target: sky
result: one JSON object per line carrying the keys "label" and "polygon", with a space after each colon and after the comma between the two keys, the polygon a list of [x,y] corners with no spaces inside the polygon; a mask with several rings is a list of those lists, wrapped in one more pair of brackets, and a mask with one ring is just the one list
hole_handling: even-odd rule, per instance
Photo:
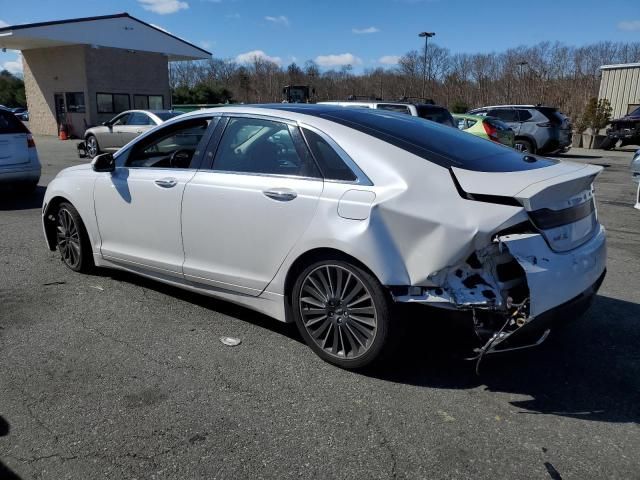
{"label": "sky", "polygon": [[[599,41],[640,42],[640,0],[460,0],[129,0],[0,0],[0,26],[127,12],[132,16],[161,27],[213,53],[215,57],[232,58],[240,62],[247,61],[257,54],[285,66],[292,62],[302,65],[306,60],[313,59],[325,70],[351,64],[356,72],[371,68],[393,68],[399,57],[410,50],[422,48],[423,40],[416,35],[424,30],[435,32],[434,42],[456,53],[496,52],[521,45],[532,45],[542,41],[559,41],[568,45],[582,45]],[[0,66],[18,74],[22,69],[19,52],[0,53]]]}

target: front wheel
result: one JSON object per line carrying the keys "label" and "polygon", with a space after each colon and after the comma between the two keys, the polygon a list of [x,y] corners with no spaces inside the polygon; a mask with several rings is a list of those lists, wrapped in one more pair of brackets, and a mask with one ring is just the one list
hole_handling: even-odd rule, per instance
{"label": "front wheel", "polygon": [[362,368],[379,359],[382,353],[390,349],[390,301],[389,296],[377,279],[362,269],[348,262],[336,260],[327,260],[315,263],[306,268],[298,277],[293,288],[292,301],[295,322],[302,336],[313,351],[323,359],[340,367],[350,369]]}
{"label": "front wheel", "polygon": [[93,158],[99,154],[100,150],[99,151],[99,146],[96,138],[94,135],[90,135],[86,138],[85,143],[87,156],[90,158]]}
{"label": "front wheel", "polygon": [[72,204],[65,202],[60,204],[56,214],[56,244],[62,260],[65,265],[72,270],[78,272],[88,272],[93,266],[93,262],[92,253],[88,236],[86,230],[79,214]]}

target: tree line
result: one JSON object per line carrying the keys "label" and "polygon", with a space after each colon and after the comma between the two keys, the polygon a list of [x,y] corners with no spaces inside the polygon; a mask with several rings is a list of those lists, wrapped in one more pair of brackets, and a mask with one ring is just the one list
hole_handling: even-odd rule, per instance
{"label": "tree line", "polygon": [[283,101],[282,87],[288,84],[311,85],[316,90],[315,101],[332,100],[344,100],[351,95],[366,96],[388,100],[422,96],[423,78],[426,72],[425,96],[455,112],[462,112],[475,107],[498,104],[542,104],[555,106],[576,121],[583,113],[590,98],[597,96],[600,80],[600,66],[607,64],[640,62],[640,43],[600,42],[579,47],[565,45],[558,42],[542,42],[533,46],[522,46],[495,53],[453,53],[448,49],[436,44],[429,45],[425,62],[424,49],[407,52],[393,68],[373,68],[356,75],[351,65],[323,71],[313,60],[282,66],[257,56],[249,64],[240,64],[231,59],[215,58],[205,61],[171,63],[170,81],[174,94],[174,103],[224,103],[229,102],[256,103]]}
{"label": "tree line", "polygon": [[0,105],[4,105],[6,107],[26,107],[26,100],[23,80],[17,77],[6,70],[2,70],[0,73]]}

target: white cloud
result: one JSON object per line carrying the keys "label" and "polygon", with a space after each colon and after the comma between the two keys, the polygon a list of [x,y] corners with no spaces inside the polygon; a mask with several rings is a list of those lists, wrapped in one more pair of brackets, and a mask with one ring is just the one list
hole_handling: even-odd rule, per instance
{"label": "white cloud", "polygon": [[22,56],[19,52],[15,60],[6,61],[0,65],[0,70],[6,70],[13,74],[22,75],[23,73]]}
{"label": "white cloud", "polygon": [[249,63],[253,62],[256,58],[272,62],[281,65],[283,60],[279,57],[274,57],[267,55],[264,51],[260,50],[254,50],[248,52],[242,53],[236,56],[235,61],[238,63]]}
{"label": "white cloud", "polygon": [[628,31],[640,31],[640,20],[632,20],[628,21],[622,21],[618,23],[618,28],[619,30]]}
{"label": "white cloud", "polygon": [[381,31],[377,28],[378,27],[372,26],[370,27],[360,29],[356,28],[352,28],[352,32],[356,34],[368,34],[377,33]]}
{"label": "white cloud", "polygon": [[383,56],[378,59],[378,63],[386,65],[397,65],[401,57],[396,55],[387,55]]}
{"label": "white cloud", "polygon": [[144,9],[161,15],[174,13],[180,10],[189,8],[189,4],[187,2],[178,0],[137,0],[142,7]]}
{"label": "white cloud", "polygon": [[358,57],[350,53],[345,53],[341,54],[320,55],[315,58],[315,62],[319,65],[323,67],[330,67],[350,65],[358,65],[362,64],[362,60]]}
{"label": "white cloud", "polygon": [[0,28],[5,27],[10,25],[6,22],[0,19]]}
{"label": "white cloud", "polygon": [[282,15],[278,16],[265,16],[264,19],[275,24],[281,24],[279,25],[289,26],[290,23],[288,18],[285,16]]}

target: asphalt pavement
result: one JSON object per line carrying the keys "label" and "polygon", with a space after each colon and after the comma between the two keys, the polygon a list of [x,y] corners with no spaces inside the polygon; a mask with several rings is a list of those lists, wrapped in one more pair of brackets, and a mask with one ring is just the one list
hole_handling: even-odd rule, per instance
{"label": "asphalt pavement", "polygon": [[[44,169],[40,188],[32,196],[19,198],[7,193],[0,195],[0,479],[175,479],[314,478],[359,479],[422,478],[561,479],[640,478],[640,211],[632,209],[634,192],[628,168],[632,151],[572,151],[565,159],[602,165],[605,169],[595,184],[599,216],[608,231],[608,274],[591,310],[578,321],[554,333],[541,348],[488,358],[477,377],[472,364],[458,357],[455,334],[436,327],[444,318],[411,318],[404,346],[387,366],[364,373],[346,372],[323,362],[304,345],[295,328],[236,306],[107,269],[88,276],[71,272],[44,244],[39,211],[46,184],[63,167],[84,162],[75,155],[75,142],[37,136],[36,141]],[[221,343],[220,336],[238,337],[243,343],[233,347]]]}

